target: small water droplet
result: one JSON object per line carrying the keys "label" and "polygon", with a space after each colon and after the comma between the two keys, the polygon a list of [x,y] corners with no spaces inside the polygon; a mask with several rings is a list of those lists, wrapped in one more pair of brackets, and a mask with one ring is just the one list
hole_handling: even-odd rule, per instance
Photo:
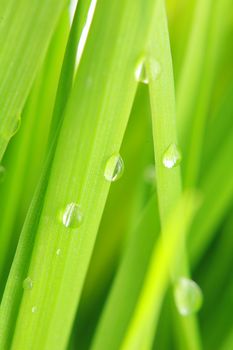
{"label": "small water droplet", "polygon": [[105,167],[104,176],[107,181],[114,182],[118,180],[122,175],[124,171],[124,164],[123,160],[119,154],[113,154],[108,160]]}
{"label": "small water droplet", "polygon": [[144,173],[144,179],[147,183],[152,184],[156,183],[155,182],[155,176],[156,178],[155,170],[155,166],[154,164],[150,164],[145,168]]}
{"label": "small water droplet", "polygon": [[61,253],[61,249],[59,247],[56,251],[56,254],[58,257]]}
{"label": "small water droplet", "polygon": [[81,206],[77,204],[72,202],[67,205],[63,213],[62,218],[62,222],[65,227],[72,228],[78,228],[81,224],[83,220],[83,213],[81,209]]}
{"label": "small water droplet", "polygon": [[186,316],[187,316],[198,311],[199,310],[201,306],[203,301],[203,297],[202,292],[200,288],[193,280],[183,277],[181,277],[177,282],[174,289],[174,293],[175,303],[178,310],[181,315]]}
{"label": "small water droplet", "polygon": [[14,126],[12,132],[12,136],[16,134],[19,130],[21,125],[21,118],[19,115],[14,124]]}
{"label": "small water droplet", "polygon": [[0,165],[0,183],[2,183],[4,181],[6,173],[6,170],[4,166]]}
{"label": "small water droplet", "polygon": [[33,287],[33,282],[31,278],[29,277],[27,277],[23,282],[23,289],[26,290],[31,290]]}
{"label": "small water droplet", "polygon": [[180,163],[182,159],[181,153],[177,145],[173,143],[169,145],[169,146],[166,150],[163,155],[162,161],[164,166],[167,168],[173,168],[180,164]]}
{"label": "small water droplet", "polygon": [[135,78],[137,82],[140,82],[148,85],[149,81],[146,70],[145,63],[145,59],[144,57],[139,59],[136,65],[135,74]]}
{"label": "small water droplet", "polygon": [[31,313],[36,313],[37,311],[37,306],[33,306],[31,310],[33,312]]}

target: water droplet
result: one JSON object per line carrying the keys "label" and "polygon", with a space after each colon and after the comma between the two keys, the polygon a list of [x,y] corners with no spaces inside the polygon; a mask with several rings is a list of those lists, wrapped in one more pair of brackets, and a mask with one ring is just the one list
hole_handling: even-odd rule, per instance
{"label": "water droplet", "polygon": [[135,78],[137,82],[140,82],[148,85],[149,81],[146,70],[145,63],[145,58],[143,57],[138,60],[135,71]]}
{"label": "water droplet", "polygon": [[124,171],[124,164],[123,160],[119,154],[113,154],[108,160],[105,167],[104,176],[107,181],[114,182],[119,179],[122,175]]}
{"label": "water droplet", "polygon": [[27,277],[23,282],[23,289],[26,290],[31,290],[33,287],[33,282],[31,278],[29,277]]}
{"label": "water droplet", "polygon": [[6,173],[6,170],[4,166],[0,165],[0,183],[2,183],[4,181]]}
{"label": "water droplet", "polygon": [[67,205],[63,213],[62,218],[62,222],[65,227],[72,228],[77,228],[81,225],[83,218],[83,214],[81,208],[81,206],[77,204],[72,202]]}
{"label": "water droplet", "polygon": [[56,254],[58,257],[61,253],[61,249],[59,247],[56,251]]}
{"label": "water droplet", "polygon": [[31,313],[36,313],[37,311],[37,307],[35,306],[33,306],[31,310],[33,312]]}
{"label": "water droplet", "polygon": [[15,135],[19,130],[21,125],[21,118],[22,117],[18,116],[14,123],[13,130],[11,132],[11,136]]}
{"label": "water droplet", "polygon": [[182,159],[181,153],[177,145],[173,143],[169,145],[169,146],[164,153],[163,156],[162,160],[163,164],[166,168],[173,168],[178,165],[179,165]]}
{"label": "water droplet", "polygon": [[181,315],[186,316],[196,312],[199,310],[202,304],[203,298],[202,292],[200,288],[194,281],[184,277],[180,277],[175,286],[174,293],[175,302],[178,310]]}

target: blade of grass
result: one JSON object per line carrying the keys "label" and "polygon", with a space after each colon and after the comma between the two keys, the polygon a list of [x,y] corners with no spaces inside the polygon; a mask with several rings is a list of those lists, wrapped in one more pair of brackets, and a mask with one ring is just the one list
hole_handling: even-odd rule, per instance
{"label": "blade of grass", "polygon": [[[131,226],[135,227],[134,221],[138,221],[139,212],[141,214],[142,199],[144,190],[144,167],[148,164],[147,153],[152,153],[151,143],[147,141],[150,140],[151,131],[150,118],[150,110],[148,94],[148,88],[143,85],[138,88],[121,149],[121,154],[124,161],[125,168],[124,175],[119,182],[116,183],[111,187],[101,221],[94,249],[83,289],[79,307],[76,313],[76,319],[73,327],[72,338],[75,347],[85,348],[89,348],[97,323],[119,262],[128,237]],[[124,198],[127,192],[127,201],[122,202],[122,198]]]}
{"label": "blade of grass", "polygon": [[[1,292],[5,285],[3,274],[6,276],[14,253],[18,238],[18,234],[21,229],[22,222],[19,217],[25,214],[29,205],[31,196],[33,192],[40,173],[46,149],[46,142],[48,135],[57,84],[64,52],[65,43],[67,38],[68,15],[66,11],[62,17],[52,41],[49,49],[42,69],[37,78],[32,91],[23,112],[23,120],[21,129],[14,139],[7,154],[5,154],[4,161],[7,171],[7,176],[1,188],[1,194],[0,211],[1,215],[0,226],[1,237],[0,238],[0,268]],[[18,230],[16,227],[16,222],[21,222]],[[54,65],[54,58],[56,63]]]}
{"label": "blade of grass", "polygon": [[[39,220],[42,209],[44,197],[46,192],[48,180],[50,172],[60,128],[62,124],[62,112],[65,108],[67,101],[63,100],[63,105],[58,100],[62,94],[66,95],[66,91],[70,91],[72,82],[70,76],[75,69],[75,60],[76,52],[73,48],[78,39],[78,31],[71,29],[70,37],[67,45],[66,52],[71,50],[72,54],[66,53],[64,60],[54,109],[53,116],[57,123],[53,122],[51,127],[50,136],[50,150],[43,169],[42,174],[30,207],[24,224],[16,253],[7,283],[1,305],[0,320],[0,348],[8,348],[11,341],[18,310],[23,291],[22,288],[22,282],[25,276],[28,266]],[[79,10],[80,21],[83,21],[86,15],[86,7],[80,4],[83,1],[79,1]],[[78,24],[77,19],[74,20],[73,25],[74,27]],[[67,73],[68,84],[65,79],[66,75],[65,73]]]}
{"label": "blade of grass", "polygon": [[120,265],[109,296],[99,323],[91,348],[94,350],[111,348],[113,350],[120,349],[131,318],[138,299],[152,251],[159,231],[159,222],[155,220],[157,205],[155,198],[153,197],[142,215],[136,228],[131,233]]}
{"label": "blade of grass", "polygon": [[1,48],[0,63],[0,101],[1,111],[0,134],[0,160],[1,160],[10,139],[15,132],[17,128],[19,116],[25,103],[37,71],[45,55],[48,45],[57,22],[67,0],[53,0],[49,1],[45,0],[38,1],[24,0],[3,0],[1,3],[1,10],[0,43]]}
{"label": "blade of grass", "polygon": [[[157,15],[154,28],[149,47],[149,57],[147,65],[152,116],[152,125],[154,144],[158,201],[162,228],[163,228],[170,213],[176,204],[181,194],[181,178],[179,166],[171,168],[166,168],[163,163],[164,154],[171,145],[177,145],[175,104],[174,85],[172,64],[165,6],[163,1],[159,0],[157,7]],[[177,313],[177,318],[181,325],[183,339],[185,339],[187,349],[199,349],[201,345],[196,322],[195,317],[184,318]],[[180,265],[176,270],[172,269],[172,279],[175,280],[183,275],[188,275],[189,271],[184,242],[180,248],[181,256]],[[190,333],[192,333],[192,337],[189,337]]]}
{"label": "blade of grass", "polygon": [[[110,2],[103,0],[98,2],[94,19],[77,75],[76,81],[70,98],[56,152],[44,205],[37,234],[37,239],[32,258],[29,274],[35,281],[35,286],[30,293],[24,293],[17,322],[12,348],[19,347],[30,348],[32,343],[37,347],[52,348],[63,347],[66,343],[72,321],[83,283],[103,208],[110,184],[105,181],[103,174],[106,161],[111,154],[119,150],[136,89],[136,83],[134,79],[134,64],[139,49],[143,44],[153,12],[154,4],[151,0],[145,6],[144,2],[120,1]],[[57,212],[69,203],[77,200],[81,203],[86,215],[78,234],[71,232],[57,220]],[[23,338],[20,328],[26,326],[28,330],[27,334]],[[35,299],[38,312],[34,315],[31,311]],[[140,25],[142,7],[145,15],[143,26]],[[56,248],[61,248],[61,258],[56,259]],[[49,310],[48,314],[43,312],[43,308]],[[80,271],[77,277],[76,265]],[[34,341],[35,337],[39,340],[36,345]],[[116,74],[121,68],[121,75]],[[92,129],[88,128],[91,122]]]}
{"label": "blade of grass", "polygon": [[57,128],[57,126],[60,122],[62,113],[63,113],[72,87],[75,69],[76,60],[76,56],[78,45],[82,32],[91,2],[91,0],[79,0],[75,11],[73,19],[67,47],[65,54],[64,61],[58,86],[53,116],[51,129],[50,140],[54,139]]}
{"label": "blade of grass", "polygon": [[[163,235],[159,242],[155,247],[152,253],[151,259],[147,271],[140,296],[121,349],[128,350],[150,349],[152,345],[154,336],[154,331],[156,328],[161,305],[169,279],[169,270],[177,261],[177,251],[174,247],[179,246],[182,242],[190,224],[196,207],[196,199],[189,194],[185,195],[179,201],[177,205],[170,214],[163,229]],[[195,339],[194,341],[194,349],[195,347]],[[193,342],[191,338],[190,343]]]}
{"label": "blade of grass", "polygon": [[[114,268],[118,260],[121,253],[122,247],[125,243],[126,233],[134,220],[132,218],[140,201],[137,190],[142,181],[144,166],[145,150],[147,144],[150,109],[147,90],[144,86],[140,86],[137,92],[124,139],[121,149],[121,154],[124,160],[125,167],[124,176],[120,181],[110,188],[110,191],[101,222],[88,274],[86,282],[85,292],[83,295],[89,308],[92,309],[92,303],[99,293],[99,288],[102,289],[103,285],[99,283],[101,275],[101,280],[109,279],[108,275],[111,275]],[[121,200],[124,196],[127,191],[127,200],[123,204]],[[110,213],[115,213],[114,218]],[[139,136],[135,139],[135,133]]]}
{"label": "blade of grass", "polygon": [[[215,233],[215,227],[220,223],[224,216],[226,211],[231,205],[233,194],[233,179],[231,171],[232,171],[232,155],[233,143],[232,132],[222,144],[218,154],[213,155],[214,159],[200,185],[204,195],[203,203],[195,218],[195,219],[191,228],[189,245],[190,257],[193,264],[195,265],[200,259],[213,238]],[[219,179],[224,179],[220,188],[219,185]],[[219,188],[217,200],[216,199],[216,188]]]}
{"label": "blade of grass", "polygon": [[[196,12],[194,20],[193,29],[190,40],[178,91],[177,105],[180,137],[185,150],[184,157],[184,171],[185,175],[184,180],[186,186],[194,186],[198,179],[204,138],[206,126],[206,122],[208,115],[208,111],[216,73],[216,69],[219,58],[219,54],[226,28],[228,14],[231,8],[231,0],[217,1],[210,0],[206,1],[200,0],[197,4]],[[189,73],[192,66],[192,74]]]}

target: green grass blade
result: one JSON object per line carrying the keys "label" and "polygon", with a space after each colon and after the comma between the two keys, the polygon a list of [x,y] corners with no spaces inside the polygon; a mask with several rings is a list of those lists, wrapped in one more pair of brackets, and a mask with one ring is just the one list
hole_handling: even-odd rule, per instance
{"label": "green grass blade", "polygon": [[54,137],[57,129],[57,125],[60,123],[62,112],[63,114],[72,87],[74,76],[75,71],[76,55],[78,46],[84,25],[88,12],[90,6],[91,0],[79,0],[76,8],[70,32],[61,73],[61,74],[57,90],[56,101],[54,108],[52,124],[51,129],[50,139],[52,140]]}
{"label": "green grass blade", "polygon": [[95,350],[102,349],[111,349],[116,350],[121,348],[128,326],[133,314],[143,283],[144,278],[159,229],[158,219],[156,222],[154,217],[157,211],[157,204],[154,198],[153,198],[148,205],[142,216],[136,229],[133,230],[131,234],[118,271],[116,276],[102,316],[101,317],[91,349]]}
{"label": "green grass blade", "polygon": [[[119,150],[136,90],[136,82],[134,78],[134,68],[138,53],[143,44],[147,32],[154,6],[151,0],[145,7],[143,2],[121,1],[110,2],[103,0],[98,2],[91,30],[80,64],[73,90],[70,97],[53,165],[48,188],[37,234],[37,239],[33,254],[29,273],[35,282],[35,286],[30,293],[24,293],[18,319],[12,348],[19,347],[30,348],[35,338],[39,339],[37,347],[54,348],[65,346],[76,307],[79,298],[103,208],[109,188],[109,184],[104,178],[103,174],[106,162],[110,155]],[[79,201],[84,209],[85,217],[79,233],[71,232],[57,220],[58,211],[66,206],[71,201]],[[139,26],[142,7],[145,15],[144,26]],[[20,327],[29,327],[27,334],[23,338]],[[31,312],[35,300],[38,311],[35,315]],[[61,248],[61,258],[55,256],[57,248]],[[44,314],[43,309],[50,309],[49,313]],[[51,291],[57,290],[56,299]],[[103,44],[99,48],[98,39]],[[42,248],[46,240],[46,247]],[[121,74],[117,73],[121,68]],[[90,122],[93,128],[89,128]]]}
{"label": "green grass blade", "polygon": [[[185,163],[185,186],[194,186],[198,180],[205,132],[211,95],[213,90],[220,50],[226,30],[228,19],[228,14],[232,5],[230,0],[218,1],[207,0],[205,1],[200,0],[197,5],[192,34],[190,38],[190,44],[187,51],[187,56],[184,63],[183,73],[182,73],[178,90],[178,116],[180,137],[185,150],[184,165]],[[190,67],[193,67],[192,74],[189,75]]]}
{"label": "green grass blade", "polygon": [[[176,122],[176,113],[173,74],[172,64],[166,14],[164,2],[160,0],[157,7],[157,15],[149,49],[149,57],[147,66],[149,82],[149,86],[152,115],[152,124],[154,144],[156,171],[157,187],[159,207],[162,228],[166,224],[166,220],[176,204],[181,194],[181,178],[179,165],[174,167],[170,168],[164,166],[164,154],[171,145],[177,147]],[[189,336],[184,334],[183,337],[188,342],[186,346],[191,349],[200,349],[200,342],[196,323],[194,318],[189,318],[184,320],[179,316],[184,333],[192,332],[194,341],[191,341]],[[189,269],[184,245],[184,241],[182,246],[180,247],[181,257],[180,265],[177,270],[173,270],[173,280],[181,276],[189,274]]]}
{"label": "green grass blade", "polygon": [[[163,230],[163,236],[153,250],[151,258],[143,286],[133,317],[126,334],[122,349],[127,350],[131,350],[150,349],[153,342],[154,331],[156,328],[158,317],[162,302],[169,280],[169,271],[174,263],[176,266],[178,255],[174,247],[181,245],[184,238],[185,232],[187,232],[196,208],[196,198],[187,193],[180,200],[168,219]],[[195,349],[195,340],[190,339],[190,345],[192,342]]]}
{"label": "green grass blade", "polygon": [[[0,189],[0,195],[1,199],[0,206],[0,230],[1,234],[0,241],[0,268],[1,290],[5,285],[3,275],[7,275],[9,266],[14,253],[22,223],[20,216],[24,217],[27,210],[39,176],[46,151],[48,135],[49,131],[56,90],[63,58],[65,43],[67,39],[68,19],[68,12],[66,11],[62,17],[46,55],[46,59],[33,87],[32,91],[24,109],[22,118],[23,120],[21,128],[19,132],[14,139],[4,157],[4,164],[7,170],[7,175]],[[9,250],[12,253],[10,258]]]}
{"label": "green grass blade", "polygon": [[2,20],[0,30],[1,55],[0,58],[0,98],[1,112],[0,135],[0,158],[1,160],[9,140],[17,128],[19,116],[21,112],[37,71],[44,57],[53,32],[66,2],[66,0],[45,0],[39,1],[24,0],[20,1],[16,0],[3,0],[1,3],[1,15]]}

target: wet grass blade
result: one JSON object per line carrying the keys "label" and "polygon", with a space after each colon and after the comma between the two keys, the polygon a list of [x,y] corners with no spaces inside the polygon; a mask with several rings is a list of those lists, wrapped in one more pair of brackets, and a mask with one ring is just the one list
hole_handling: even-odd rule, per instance
{"label": "wet grass blade", "polygon": [[[130,1],[116,1],[110,4],[107,0],[98,1],[92,26],[65,114],[65,118],[61,131],[38,229],[36,242],[29,270],[29,274],[34,282],[34,286],[29,293],[25,291],[19,313],[12,348],[18,348],[22,346],[30,348],[35,338],[40,339],[35,346],[48,348],[61,347],[65,346],[79,298],[99,223],[110,184],[104,178],[104,171],[106,162],[111,155],[119,150],[136,90],[136,82],[134,78],[134,67],[147,32],[154,6],[154,2],[148,1],[146,8],[141,1],[137,3]],[[72,201],[80,203],[84,214],[83,222],[77,232],[66,227],[58,220],[58,212],[66,207]],[[141,15],[142,6],[144,10],[145,18],[143,27],[138,25]],[[30,327],[26,335],[22,337],[21,327]],[[61,255],[56,255],[57,249],[61,249]],[[122,74],[118,74],[120,68]],[[90,122],[93,128],[89,128]],[[45,313],[45,309],[50,311]]]}
{"label": "wet grass blade", "polygon": [[[177,138],[176,121],[176,111],[174,85],[172,64],[166,14],[164,2],[160,0],[157,6],[157,16],[154,25],[154,29],[149,48],[149,55],[147,66],[152,116],[152,122],[156,170],[157,190],[160,216],[162,229],[166,224],[167,219],[181,195],[181,177],[179,164],[181,159]],[[177,314],[178,319],[181,325],[183,337],[187,343],[187,347],[191,349],[200,349],[200,342],[197,325],[195,321],[195,317],[185,319]],[[180,248],[180,256],[181,254],[180,264],[176,269],[172,269],[172,276],[173,282],[181,276],[189,275],[189,269],[184,241]],[[193,339],[188,335],[191,331]]]}

